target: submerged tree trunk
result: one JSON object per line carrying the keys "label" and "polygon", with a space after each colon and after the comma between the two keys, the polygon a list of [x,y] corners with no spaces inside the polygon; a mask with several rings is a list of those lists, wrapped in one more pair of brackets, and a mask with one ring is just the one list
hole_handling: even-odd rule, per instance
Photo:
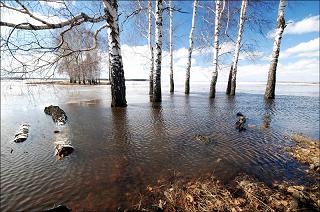
{"label": "submerged tree trunk", "polygon": [[84,72],[82,75],[82,79],[84,86],[86,83],[86,78]]}
{"label": "submerged tree trunk", "polygon": [[126,91],[124,73],[121,53],[120,36],[119,32],[118,17],[118,7],[117,0],[103,0],[104,5],[104,9],[107,16],[106,18],[108,25],[108,36],[109,54],[110,62],[111,92],[112,98],[111,107],[127,107],[126,96]]}
{"label": "submerged tree trunk", "polygon": [[162,0],[157,0],[156,3],[156,14],[155,12],[156,20],[156,28],[155,32],[156,38],[156,56],[155,65],[156,65],[155,69],[154,80],[153,99],[154,102],[160,102],[162,101],[161,92],[161,72],[162,52],[162,8],[163,4]]}
{"label": "submerged tree trunk", "polygon": [[233,67],[233,63],[232,61],[231,65],[228,78],[228,82],[226,92],[226,94],[230,95],[228,94],[230,94],[231,86],[232,73]]}
{"label": "submerged tree trunk", "polygon": [[219,47],[219,36],[221,25],[220,21],[222,12],[222,5],[220,0],[216,0],[216,6],[215,11],[216,9],[215,18],[215,23],[214,42],[214,55],[213,60],[214,68],[210,85],[210,90],[209,97],[211,98],[215,98],[216,89],[216,85],[218,74],[218,69],[219,63],[218,65]]}
{"label": "submerged tree trunk", "polygon": [[152,42],[152,0],[148,0],[148,45],[150,53],[150,67],[149,84],[149,95],[153,95],[153,84],[154,66],[154,56]]}
{"label": "submerged tree trunk", "polygon": [[170,10],[169,17],[170,21],[169,26],[169,34],[170,50],[170,93],[173,93],[174,91],[174,87],[173,70],[173,50],[172,45],[173,47],[172,40],[172,32],[173,34],[172,23],[173,14],[172,5],[172,0],[170,0]]}
{"label": "submerged tree trunk", "polygon": [[186,73],[185,90],[185,94],[189,94],[190,92],[190,77],[191,61],[193,46],[193,35],[195,27],[197,3],[197,0],[194,0],[193,9],[192,24],[190,33],[189,38],[189,43],[188,56],[188,60]]}
{"label": "submerged tree trunk", "polygon": [[266,84],[265,97],[267,99],[274,99],[275,97],[275,92],[276,76],[276,72],[278,60],[280,49],[280,45],[283,32],[286,26],[285,21],[284,15],[286,3],[286,0],[280,0],[279,8],[278,10],[277,25],[274,43],[273,46],[273,50],[271,62],[269,69],[267,85]]}
{"label": "submerged tree trunk", "polygon": [[236,43],[235,50],[231,67],[230,71],[229,76],[228,84],[226,93],[232,95],[232,96],[235,95],[236,85],[236,81],[237,67],[240,50],[240,46],[243,34],[244,28],[245,19],[247,6],[248,4],[248,0],[243,0],[242,2],[240,14],[239,26],[238,37]]}

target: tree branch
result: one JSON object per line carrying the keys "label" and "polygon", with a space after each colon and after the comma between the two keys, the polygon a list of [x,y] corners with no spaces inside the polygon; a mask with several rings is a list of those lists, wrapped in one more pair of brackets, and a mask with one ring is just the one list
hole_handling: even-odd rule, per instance
{"label": "tree branch", "polygon": [[[69,20],[54,24],[50,23],[43,25],[34,25],[30,23],[24,23],[16,24],[5,22],[0,21],[0,26],[4,26],[9,27],[16,29],[31,30],[40,30],[53,29],[62,28],[69,25],[79,25],[85,22],[96,23],[103,21],[106,18],[105,15],[94,18],[90,17],[84,13],[80,13],[80,14]],[[37,18],[35,20],[39,19],[40,20],[42,19]],[[41,22],[44,23],[43,19]]]}

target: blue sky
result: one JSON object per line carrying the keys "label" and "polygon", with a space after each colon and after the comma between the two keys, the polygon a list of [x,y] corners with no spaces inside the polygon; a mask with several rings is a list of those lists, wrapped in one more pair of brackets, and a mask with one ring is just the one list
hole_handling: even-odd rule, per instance
{"label": "blue sky", "polygon": [[[319,1],[288,1],[285,16],[286,21],[288,22],[292,21],[297,22],[307,17],[309,17],[319,15]],[[286,34],[283,38],[281,46],[281,49],[286,49],[290,47],[294,46],[302,42],[305,42],[315,38],[319,37],[319,30],[318,32],[314,32],[299,34]],[[276,18],[277,12],[278,11],[274,10],[269,12],[272,14]],[[266,46],[271,46],[273,42],[267,41],[266,42]],[[274,19],[274,26],[276,22],[276,19]]]}
{"label": "blue sky", "polygon": [[[188,47],[189,43],[188,38],[191,26],[192,13],[193,9],[193,1],[174,1],[173,4],[176,7],[187,13],[174,12],[174,18],[173,16],[174,25],[180,25],[174,33],[177,38],[178,42],[174,43],[176,48]],[[319,15],[319,9],[320,5],[319,1],[299,1],[289,0],[286,7],[285,16],[287,22],[292,21],[296,22],[301,20],[309,16],[314,16]],[[283,37],[283,42],[281,46],[285,49],[289,47],[311,39],[319,36],[319,32],[313,32],[309,33],[305,33],[300,35],[288,35]],[[271,9],[267,11],[265,11],[268,19],[273,22],[271,26],[273,29],[276,24],[277,11],[278,7],[278,1],[271,1],[269,2]],[[198,14],[196,24],[196,30],[200,30],[199,29],[203,23],[202,18],[204,8],[198,8]],[[261,39],[262,45],[267,52],[271,45],[273,40],[264,39],[266,40]],[[130,31],[135,29],[127,23],[126,28],[123,33],[125,35],[127,30]],[[141,38],[139,44],[147,44],[147,40]],[[123,39],[123,43],[126,44],[131,45],[131,41]],[[252,33],[246,26],[245,33]],[[237,4],[240,9],[241,1],[238,1]],[[128,3],[124,1],[119,3],[121,4],[119,5]],[[120,7],[119,10],[126,10]],[[164,19],[164,20],[168,22],[168,19]],[[248,11],[251,10],[249,6]],[[247,38],[245,34],[244,39]],[[200,5],[202,2],[200,0]],[[153,2],[154,7],[155,2]]]}
{"label": "blue sky", "polygon": [[[282,40],[280,56],[277,76],[279,81],[319,82],[319,1],[288,1],[285,13],[285,17],[288,24]],[[248,16],[252,20],[256,18],[269,20],[270,24],[264,28],[265,35],[259,34],[256,26],[249,21],[246,22],[243,40],[247,53],[241,53],[238,68],[238,82],[250,81],[259,82],[265,82],[267,75],[273,45],[272,32],[276,24],[278,1],[265,1],[264,6],[260,4],[248,5]],[[124,24],[121,32],[122,52],[126,78],[148,78],[149,68],[147,41],[139,32],[146,30],[147,19],[141,15],[140,20],[145,25],[138,27],[134,24],[134,17]],[[210,83],[212,68],[212,57],[213,33],[214,26],[205,24],[204,18],[214,23],[214,14],[206,12],[205,5],[214,6],[214,1],[199,1],[198,13],[195,32],[195,48],[193,55],[191,73],[191,81],[200,81]],[[188,38],[191,26],[192,11],[193,1],[173,1],[174,6],[187,13],[175,12],[173,17],[174,27],[174,75],[176,83],[183,83],[187,61],[187,50],[189,43]],[[229,40],[222,36],[221,41],[221,52],[232,52],[220,57],[221,67],[219,73],[218,82],[225,82],[228,76],[234,44]],[[82,12],[93,14],[103,8],[101,1],[73,1],[69,2],[71,10],[76,14]],[[162,71],[162,81],[165,83],[169,81],[168,34],[168,15],[164,12],[164,32],[163,36],[164,44]],[[62,4],[41,2],[30,2],[37,5],[34,12],[45,17],[48,12],[63,9]],[[119,1],[120,22],[133,10],[128,1]],[[20,23],[27,18],[8,13],[2,10],[1,19]],[[228,34],[236,40],[238,12],[235,16],[235,24],[229,26]],[[102,76],[107,77],[107,65],[106,54],[101,66],[103,71]],[[209,41],[202,44],[199,39],[201,33],[205,33]],[[57,22],[63,19],[63,17],[46,17],[50,22]],[[240,8],[241,1],[232,1],[232,8]],[[255,60],[248,59],[248,55],[255,55]],[[226,24],[223,24],[223,31]],[[148,3],[144,0],[143,4]],[[208,31],[204,30],[206,26]]]}
{"label": "blue sky", "polygon": [[[319,82],[319,1],[288,1],[285,13],[285,17],[288,24],[282,40],[278,71],[278,80],[283,81],[290,81]],[[239,60],[238,77],[238,81],[258,81],[262,82],[266,80],[267,73],[270,60],[269,58],[272,53],[273,41],[273,37],[267,35],[268,31],[270,35],[275,28],[279,1],[267,1],[267,8],[255,4],[255,8],[248,6],[248,16],[258,16],[262,19],[266,19],[270,21],[270,25],[264,28],[266,33],[265,35],[259,34],[258,30],[250,30],[249,26],[250,22],[246,21],[243,43],[250,46],[252,51],[259,55],[253,60],[243,58]],[[176,51],[189,48],[189,42],[188,38],[191,26],[192,12],[193,1],[174,1],[173,5],[188,13],[181,13],[175,12],[173,19],[175,31],[174,32],[174,47]],[[194,60],[191,72],[191,77],[195,76],[194,80],[205,81],[210,81],[210,69],[212,65],[210,54],[212,51],[208,49],[209,54],[195,53]],[[147,45],[147,40],[142,38],[135,40],[131,37],[127,38],[127,34],[136,33],[134,23],[128,22],[125,26],[122,37],[123,44],[133,47]],[[226,81],[231,60],[232,54],[220,57],[224,67],[221,68],[218,81]],[[195,36],[199,36],[204,25],[203,16],[210,18],[214,18],[214,16],[206,16],[204,7],[198,7],[198,15],[196,21],[196,29]],[[164,45],[166,50],[168,39],[168,17],[164,17]],[[232,25],[229,30],[230,35],[236,40],[237,25]],[[184,71],[183,63],[182,66],[176,67],[176,71],[179,75],[179,79],[183,79]],[[180,64],[181,59],[177,58],[182,54],[174,54],[174,61]],[[164,65],[163,70],[166,79],[168,75],[167,70],[167,65]],[[233,6],[240,8],[242,2],[233,2]],[[195,38],[195,48],[201,46]],[[204,3],[209,5],[210,2],[200,1],[200,5]],[[235,16],[237,22],[239,18],[237,14]],[[211,42],[213,46],[213,34]],[[130,69],[135,65],[130,65]],[[166,61],[166,52],[164,55]],[[121,3],[126,5],[126,2]],[[305,58],[302,53],[305,53]],[[187,56],[184,53],[183,57]],[[212,24],[212,31],[214,27]]]}

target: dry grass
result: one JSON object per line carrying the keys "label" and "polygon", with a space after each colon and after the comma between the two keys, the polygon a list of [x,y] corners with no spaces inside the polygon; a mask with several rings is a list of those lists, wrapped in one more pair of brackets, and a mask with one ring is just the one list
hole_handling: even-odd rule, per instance
{"label": "dry grass", "polygon": [[238,205],[233,199],[231,194],[228,190],[224,188],[222,184],[219,180],[212,179],[204,182],[197,181],[193,182],[190,182],[183,186],[178,184],[173,185],[171,188],[167,189],[164,193],[165,200],[162,200],[166,203],[163,208],[166,211],[188,211],[192,212],[203,211],[209,211],[218,210],[222,211],[236,209]]}
{"label": "dry grass", "polygon": [[[290,185],[288,182],[274,183],[271,187],[248,176],[237,176],[230,184],[226,185],[214,177],[202,179],[186,181],[181,179],[170,183],[161,182],[161,185],[157,185],[153,187],[148,186],[145,193],[140,198],[134,210],[139,211],[166,211],[175,212],[186,211],[190,212],[207,211],[229,211],[233,212],[238,211],[320,211],[320,185],[318,184],[308,187],[300,185]],[[312,170],[317,174],[320,170],[319,162],[320,152],[319,146],[320,142],[297,134],[295,134],[290,138],[297,144],[287,150],[296,159],[301,162],[309,165]]]}
{"label": "dry grass", "polygon": [[319,140],[317,141],[304,136],[298,134],[294,134],[291,138],[297,144],[293,147],[288,149],[288,151],[292,156],[294,158],[300,162],[309,165],[309,170],[312,172],[320,173],[320,142]]}
{"label": "dry grass", "polygon": [[208,179],[202,180],[201,179],[187,182],[183,181],[178,181],[169,185],[162,185],[158,187],[154,187],[148,186],[147,191],[144,197],[139,199],[138,207],[134,208],[139,211],[167,211],[173,212],[186,211],[190,212],[207,211],[229,211],[233,212],[238,211],[282,211],[319,210],[320,204],[319,186],[308,188],[301,186],[289,186],[288,183],[275,184],[271,187],[266,186],[264,183],[256,181],[255,179],[248,176],[238,176],[231,184],[227,186],[217,179],[212,177]]}

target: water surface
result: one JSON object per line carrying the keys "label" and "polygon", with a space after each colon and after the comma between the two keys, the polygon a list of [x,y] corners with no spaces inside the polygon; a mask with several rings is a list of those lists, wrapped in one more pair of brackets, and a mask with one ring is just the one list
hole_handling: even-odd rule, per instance
{"label": "water surface", "polygon": [[[304,173],[304,167],[293,160],[283,151],[283,147],[291,144],[285,135],[297,132],[319,139],[319,96],[314,92],[310,92],[310,87],[297,87],[298,92],[290,94],[291,87],[287,88],[288,95],[278,95],[274,101],[265,102],[261,93],[249,92],[255,90],[253,85],[240,87],[235,98],[227,97],[223,92],[219,92],[214,100],[208,100],[206,88],[202,84],[192,86],[193,91],[188,97],[178,91],[171,96],[164,87],[162,104],[151,104],[149,100],[147,82],[133,82],[127,85],[128,108],[110,108],[110,90],[108,86],[99,86],[25,85],[23,81],[13,82],[2,81],[1,88],[1,211],[30,210],[40,210],[51,207],[55,204],[66,204],[75,209],[86,208],[90,210],[124,208],[132,206],[131,198],[144,192],[147,186],[170,179],[174,175],[192,178],[213,174],[227,182],[240,173],[252,175],[269,184],[274,180],[290,180],[298,182],[306,182],[310,179]],[[69,119],[68,124],[64,127],[55,126],[51,118],[43,112],[44,107],[52,104],[58,105],[65,111]],[[73,153],[62,160],[57,160],[54,156],[54,142],[60,139],[68,139],[76,149]],[[27,121],[31,126],[28,140],[18,144],[11,142],[20,124]],[[256,126],[239,133],[234,127],[237,111],[246,115],[248,124]],[[198,134],[209,136],[212,142],[207,145],[194,141],[192,137]],[[62,131],[60,135],[52,133],[56,128]]]}

